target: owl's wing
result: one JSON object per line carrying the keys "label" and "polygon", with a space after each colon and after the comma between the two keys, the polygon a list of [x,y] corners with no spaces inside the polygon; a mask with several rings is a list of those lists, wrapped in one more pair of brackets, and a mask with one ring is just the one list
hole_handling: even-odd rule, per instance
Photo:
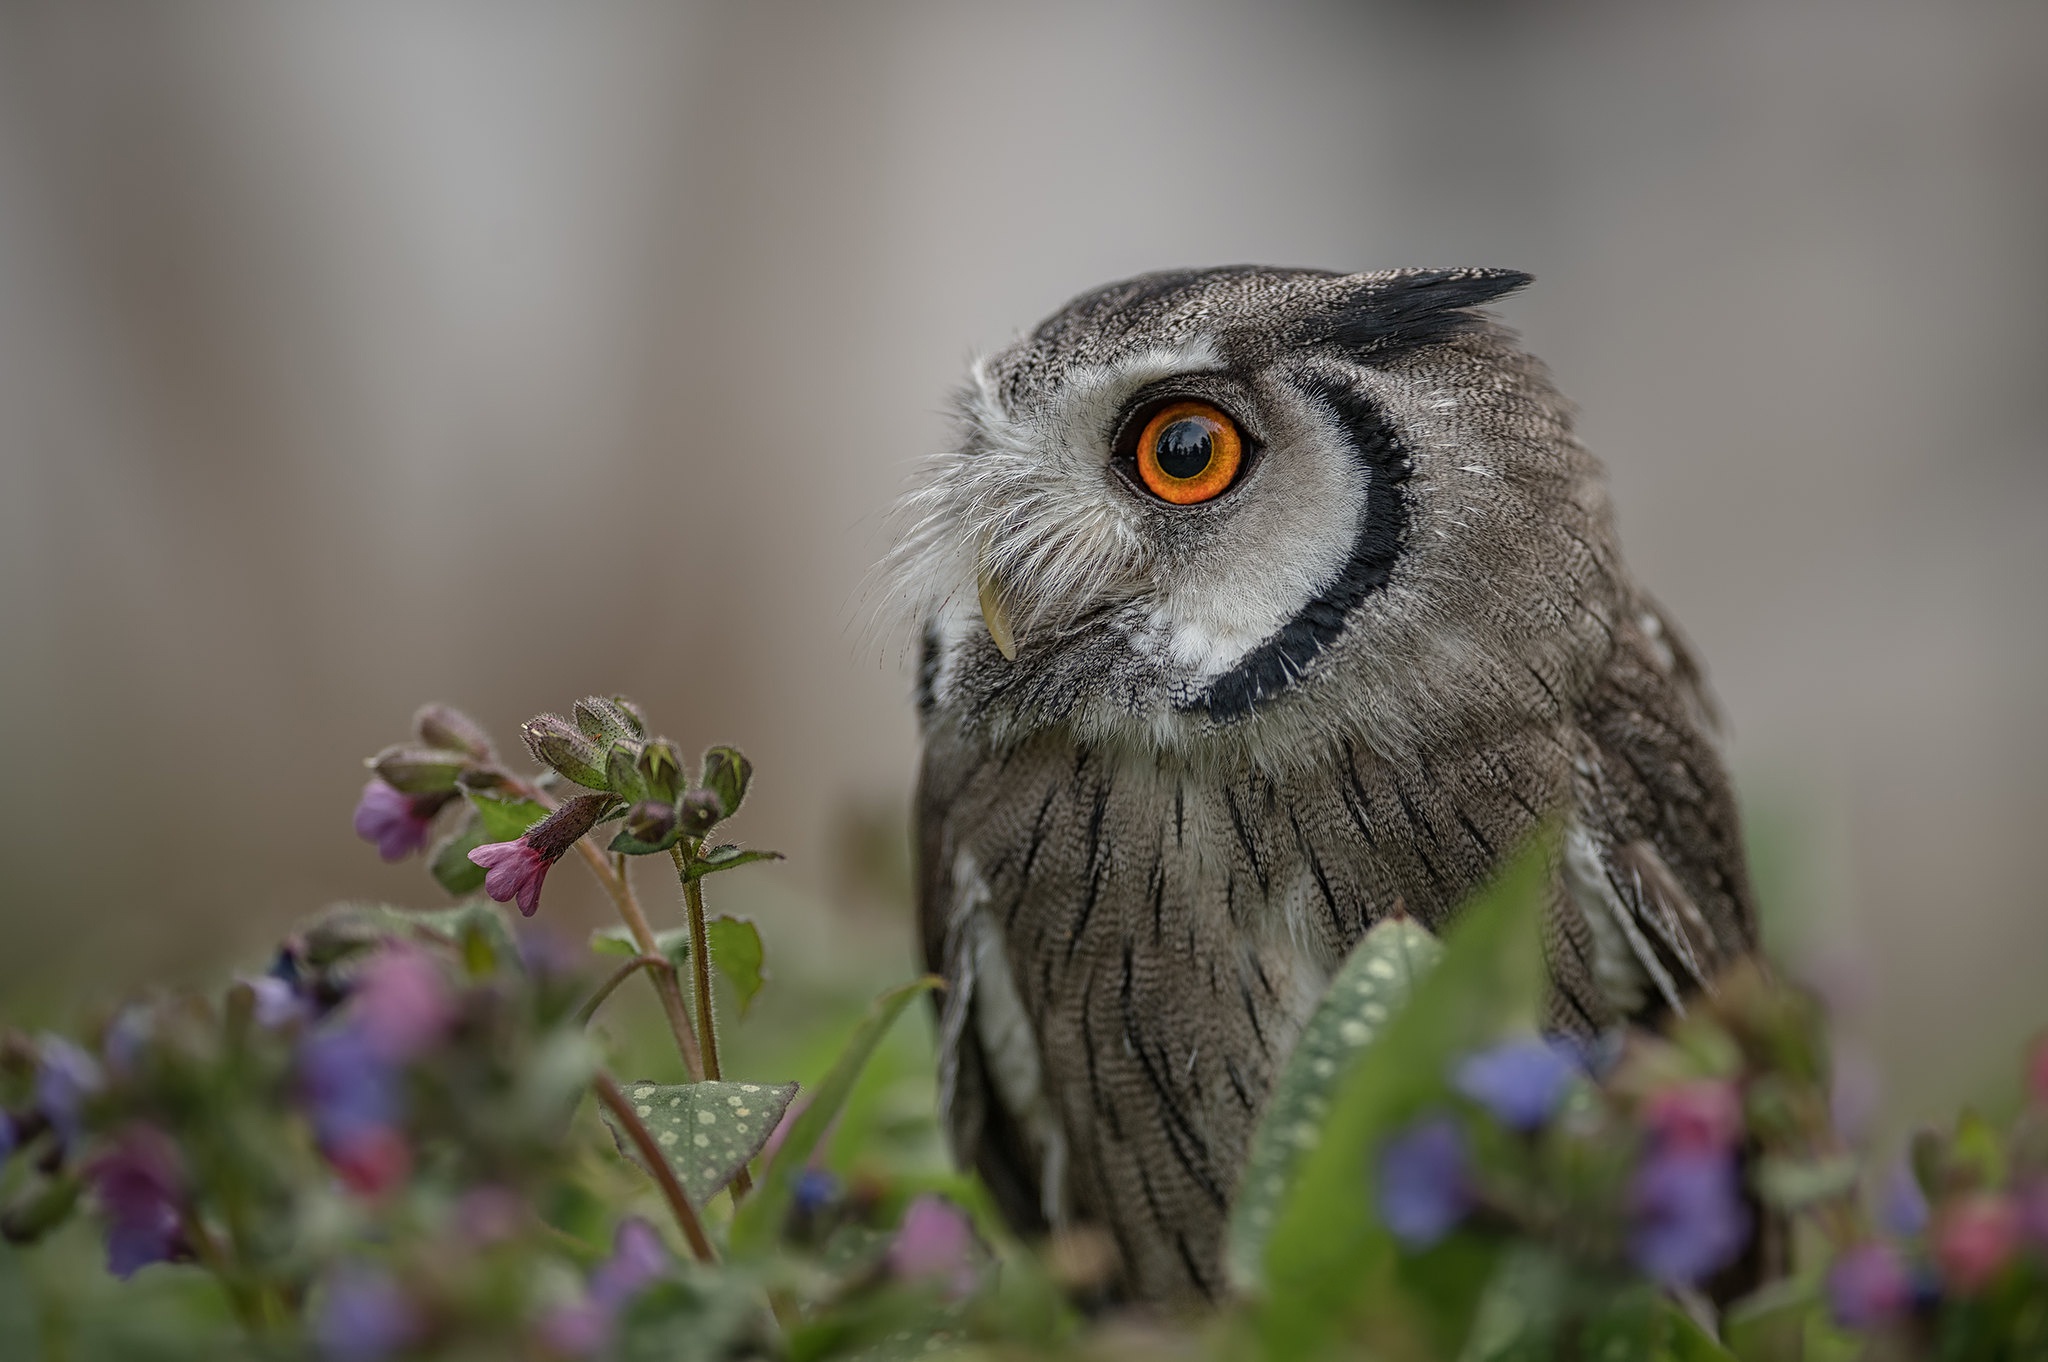
{"label": "owl's wing", "polygon": [[925,967],[944,978],[948,987],[939,1001],[940,1114],[957,1163],[977,1170],[1008,1223],[1021,1234],[1039,1233],[1047,1228],[1037,1164],[1021,1125],[999,1096],[974,1012],[987,943],[976,922],[977,904],[969,900],[970,887],[956,883],[954,850],[949,817],[953,782],[947,779],[945,749],[929,747],[920,776],[916,805],[917,904]]}
{"label": "owl's wing", "polygon": [[1685,995],[1709,986],[1722,968],[1755,948],[1756,922],[1735,801],[1713,737],[1714,713],[1694,656],[1653,604],[1644,601],[1633,618],[1616,626],[1616,647],[1604,673],[1579,709],[1575,813],[1566,831],[1562,881],[1569,911],[1552,933],[1552,966],[1565,1002],[1580,1025],[1667,1010],[1683,1012]]}

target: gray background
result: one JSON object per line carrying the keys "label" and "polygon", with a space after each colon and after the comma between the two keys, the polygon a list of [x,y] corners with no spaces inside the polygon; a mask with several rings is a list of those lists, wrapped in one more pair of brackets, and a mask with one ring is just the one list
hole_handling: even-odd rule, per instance
{"label": "gray background", "polygon": [[[860,585],[907,464],[947,438],[940,407],[965,362],[1087,286],[1152,267],[1222,263],[1518,266],[1539,282],[1505,309],[1583,407],[1583,435],[1611,468],[1629,556],[1703,649],[1725,704],[1784,939],[1857,999],[1853,1014],[1906,1114],[1978,1089],[2047,1014],[2048,910],[2038,879],[2048,747],[2048,471],[2040,416],[2048,285],[2048,7],[2032,3],[1130,4],[128,4],[0,2],[0,1009],[33,1016],[88,976],[95,990],[201,973],[331,897],[426,895],[415,867],[385,868],[346,831],[363,755],[395,737],[419,699],[456,700],[501,728],[599,687],[638,695],[683,742],[738,741],[763,771],[744,831],[794,857],[744,891],[793,924],[815,903],[891,951],[902,916],[876,907],[915,763],[904,660],[871,637]],[[573,923],[592,910],[567,874],[546,912]]]}

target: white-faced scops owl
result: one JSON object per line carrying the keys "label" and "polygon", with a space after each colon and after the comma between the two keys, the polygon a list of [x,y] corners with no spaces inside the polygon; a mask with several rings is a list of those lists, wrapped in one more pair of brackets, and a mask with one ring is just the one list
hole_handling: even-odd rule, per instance
{"label": "white-faced scops owl", "polygon": [[1116,1245],[1121,1293],[1164,1301],[1218,1294],[1226,1213],[1268,1088],[1335,969],[1368,927],[1397,910],[1436,930],[1540,824],[1564,828],[1543,944],[1553,982],[1548,1025],[1585,1034],[1673,1007],[1756,940],[1753,900],[1701,673],[1675,629],[1622,563],[1602,476],[1542,366],[1476,308],[1528,281],[1494,269],[1360,274],[1247,267],[1147,275],[1080,296],[1022,340],[977,364],[959,400],[959,438],[911,492],[893,568],[923,635],[918,691],[925,749],[916,812],[923,951],[943,977],[941,1100],[952,1143],[1020,1230],[1094,1225]]}

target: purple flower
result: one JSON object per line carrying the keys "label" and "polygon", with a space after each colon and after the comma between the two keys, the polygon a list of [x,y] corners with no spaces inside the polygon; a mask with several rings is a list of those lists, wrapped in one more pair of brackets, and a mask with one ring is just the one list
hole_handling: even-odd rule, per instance
{"label": "purple flower", "polygon": [[537,910],[544,879],[552,863],[523,838],[517,841],[488,844],[472,849],[467,856],[473,863],[486,869],[485,890],[489,897],[500,902],[516,901],[523,915],[531,917]]}
{"label": "purple flower", "polygon": [[298,1057],[298,1094],[322,1145],[339,1143],[368,1130],[393,1126],[402,1118],[404,1105],[401,1076],[382,1050],[356,1026],[342,1026],[323,1030],[305,1039]]}
{"label": "purple flower", "polygon": [[2021,1228],[2018,1209],[2006,1198],[1994,1193],[1976,1193],[1945,1207],[1935,1235],[1934,1254],[1946,1282],[1958,1295],[1973,1295],[1983,1290],[1999,1275],[2016,1252]]}
{"label": "purple flower", "polygon": [[591,1300],[606,1310],[617,1311],[645,1288],[666,1275],[670,1268],[670,1257],[658,1234],[646,1220],[635,1217],[622,1221],[615,1232],[612,1256],[593,1271],[588,1287]]}
{"label": "purple flower", "polygon": [[1410,1249],[1427,1249],[1452,1231],[1469,1210],[1468,1155],[1463,1130],[1449,1117],[1439,1116],[1417,1121],[1387,1141],[1381,1152],[1378,1167],[1378,1209],[1381,1220],[1398,1241]]}
{"label": "purple flower", "polygon": [[411,1343],[420,1331],[420,1313],[396,1282],[383,1270],[359,1264],[340,1267],[329,1278],[312,1319],[311,1334],[322,1354],[334,1362],[380,1362]]}
{"label": "purple flower", "polygon": [[1902,1156],[1893,1165],[1887,1178],[1880,1209],[1880,1219],[1887,1230],[1903,1238],[1916,1237],[1926,1230],[1930,1217],[1929,1204],[1908,1159]]}
{"label": "purple flower", "polygon": [[0,1111],[0,1165],[4,1165],[17,1146],[18,1136],[14,1119],[8,1112]]}
{"label": "purple flower", "polygon": [[446,978],[438,964],[423,951],[407,946],[394,946],[379,952],[360,975],[350,995],[353,1024],[384,1059],[397,1063],[407,1062],[436,1043],[452,1023],[455,1007]]}
{"label": "purple flower", "polygon": [[593,1301],[586,1299],[550,1308],[538,1322],[538,1337],[546,1351],[557,1356],[584,1357],[597,1353],[610,1342],[614,1326],[613,1312]]}
{"label": "purple flower", "polygon": [[135,1072],[154,1031],[154,1016],[148,1008],[136,1004],[121,1009],[110,1021],[102,1037],[100,1051],[106,1066],[117,1078],[127,1078]]}
{"label": "purple flower", "polygon": [[1717,1155],[1732,1150],[1741,1138],[1744,1126],[1740,1093],[1734,1084],[1723,1080],[1701,1079],[1680,1083],[1652,1094],[1644,1105],[1641,1118],[1661,1149]]}
{"label": "purple flower", "polygon": [[307,1016],[309,1012],[308,1003],[287,980],[271,974],[241,980],[249,986],[254,996],[253,1017],[258,1026],[266,1030],[275,1030]]}
{"label": "purple flower", "polygon": [[454,1219],[463,1238],[476,1246],[488,1246],[506,1241],[517,1235],[528,1218],[527,1205],[514,1191],[502,1186],[487,1184],[471,1188],[462,1195],[455,1208]]}
{"label": "purple flower", "polygon": [[83,1131],[84,1103],[104,1086],[105,1079],[100,1064],[86,1051],[64,1037],[46,1034],[39,1042],[39,1061],[35,1081],[35,1105],[57,1135],[63,1147],[68,1149]]}
{"label": "purple flower", "polygon": [[383,860],[396,862],[423,848],[430,837],[433,816],[448,801],[445,793],[411,796],[374,777],[365,785],[353,815],[353,828],[360,838],[376,845]]}
{"label": "purple flower", "polygon": [[923,1194],[911,1201],[887,1254],[888,1270],[901,1281],[942,1281],[949,1295],[962,1298],[972,1293],[979,1280],[978,1247],[969,1217],[950,1201],[935,1194]]}
{"label": "purple flower", "polygon": [[1913,1302],[1913,1283],[1897,1250],[1888,1243],[1870,1242],[1848,1250],[1831,1266],[1826,1279],[1826,1293],[1835,1322],[1851,1330],[1869,1330],[1900,1317]]}
{"label": "purple flower", "polygon": [[1458,1091],[1487,1109],[1502,1124],[1519,1131],[1535,1130],[1551,1117],[1580,1073],[1577,1067],[1560,1047],[1533,1036],[1509,1040],[1466,1058],[1457,1068],[1453,1082]]}
{"label": "purple flower", "polygon": [[182,1182],[177,1151],[168,1137],[153,1127],[137,1125],[123,1131],[115,1147],[94,1160],[85,1170],[107,1224],[108,1270],[124,1280],[144,1265],[190,1257],[190,1249],[182,1229]]}
{"label": "purple flower", "polygon": [[806,1168],[798,1177],[794,1190],[794,1203],[800,1214],[814,1215],[826,1208],[839,1193],[839,1179],[828,1171],[818,1168]]}
{"label": "purple flower", "polygon": [[1634,1262],[1649,1276],[1669,1286],[1693,1285],[1735,1260],[1747,1243],[1751,1216],[1742,1199],[1735,1159],[1726,1154],[1674,1149],[1655,1153],[1639,1168],[1632,1187],[1634,1222],[1629,1248]]}

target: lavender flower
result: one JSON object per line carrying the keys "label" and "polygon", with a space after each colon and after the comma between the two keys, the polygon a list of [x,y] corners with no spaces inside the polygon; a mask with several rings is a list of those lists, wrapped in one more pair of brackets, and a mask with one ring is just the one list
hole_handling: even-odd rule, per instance
{"label": "lavender flower", "polygon": [[14,1118],[8,1112],[0,1111],[0,1166],[4,1164],[18,1146],[19,1138]]}
{"label": "lavender flower", "polygon": [[352,993],[351,1008],[355,1026],[383,1059],[395,1063],[407,1062],[436,1043],[452,1023],[455,1007],[446,978],[438,964],[424,952],[410,946],[393,946],[380,952],[361,974]]}
{"label": "lavender flower", "polygon": [[801,1215],[815,1215],[830,1205],[839,1193],[839,1179],[829,1171],[814,1167],[805,1169],[798,1177],[794,1190],[794,1205]]}
{"label": "lavender flower", "polygon": [[1469,1210],[1468,1155],[1463,1130],[1449,1117],[1439,1116],[1416,1122],[1391,1138],[1381,1150],[1378,1167],[1378,1210],[1383,1223],[1398,1241],[1410,1249],[1428,1249],[1452,1231]]}
{"label": "lavender flower", "polygon": [[977,1245],[972,1227],[966,1215],[949,1200],[934,1194],[923,1194],[912,1201],[886,1254],[890,1272],[901,1281],[941,1281],[949,1295],[958,1298],[971,1294],[978,1283]]}
{"label": "lavender flower", "polygon": [[154,1016],[147,1007],[132,1005],[121,1009],[110,1021],[101,1040],[100,1051],[106,1066],[117,1078],[125,1079],[135,1072],[154,1030]]}
{"label": "lavender flower", "polygon": [[517,1193],[503,1186],[488,1184],[467,1189],[459,1200],[454,1211],[454,1220],[462,1237],[474,1246],[485,1247],[512,1239],[528,1220],[527,1206]]}
{"label": "lavender flower", "polygon": [[253,1017],[258,1026],[266,1030],[275,1030],[307,1016],[310,1010],[306,1001],[289,981],[274,974],[243,979],[254,995]]}
{"label": "lavender flower", "polygon": [[342,1026],[323,1030],[307,1038],[301,1045],[298,1058],[299,1097],[322,1144],[338,1143],[371,1129],[394,1126],[403,1116],[402,1078],[383,1051],[355,1026]]}
{"label": "lavender flower", "polygon": [[1670,1287],[1693,1285],[1735,1260],[1747,1242],[1751,1216],[1741,1197],[1736,1162],[1727,1154],[1675,1149],[1655,1152],[1638,1171],[1632,1188],[1634,1219],[1629,1251],[1638,1268]]}
{"label": "lavender flower", "polygon": [[190,1247],[182,1231],[182,1189],[177,1150],[164,1132],[141,1124],[124,1130],[114,1148],[94,1160],[85,1171],[107,1223],[108,1271],[124,1280],[144,1265],[190,1257]]}
{"label": "lavender flower", "polygon": [[87,1052],[65,1037],[45,1034],[39,1041],[39,1062],[35,1079],[35,1106],[58,1136],[61,1145],[68,1150],[83,1131],[85,1102],[104,1087],[105,1079],[100,1064]]}
{"label": "lavender flower", "polygon": [[1934,1254],[1946,1282],[1958,1295],[1974,1295],[1983,1290],[2001,1273],[2017,1251],[2021,1228],[2019,1212],[2009,1199],[1994,1193],[1978,1193],[1964,1198],[1945,1208],[1935,1233]]}
{"label": "lavender flower", "polygon": [[1902,1259],[1893,1245],[1872,1241],[1848,1250],[1829,1268],[1824,1289],[1834,1318],[1839,1325],[1852,1330],[1870,1330],[1900,1317],[1913,1302],[1913,1284]]}
{"label": "lavender flower", "polygon": [[430,837],[433,816],[448,801],[443,794],[407,795],[381,779],[372,779],[364,787],[353,815],[353,828],[360,838],[376,845],[383,860],[395,862],[422,849]]}
{"label": "lavender flower", "polygon": [[589,1295],[594,1302],[608,1310],[617,1311],[649,1285],[666,1275],[670,1267],[670,1257],[658,1234],[646,1220],[635,1217],[622,1221],[615,1232],[612,1256],[594,1270],[589,1282]]}
{"label": "lavender flower", "polygon": [[381,1362],[417,1339],[421,1322],[417,1308],[387,1272],[358,1263],[337,1269],[327,1282],[312,1321],[311,1332],[318,1349],[333,1362]]}
{"label": "lavender flower", "polygon": [[1702,1079],[1680,1083],[1654,1093],[1643,1106],[1642,1119],[1660,1149],[1718,1155],[1734,1149],[1744,1131],[1741,1097],[1735,1085],[1724,1080]]}
{"label": "lavender flower", "polygon": [[1913,1238],[1924,1232],[1929,1222],[1930,1212],[1928,1202],[1908,1159],[1902,1157],[1894,1163],[1886,1181],[1880,1209],[1880,1220],[1890,1232],[1903,1238]]}
{"label": "lavender flower", "polygon": [[1535,1130],[1553,1115],[1579,1074],[1578,1068],[1558,1046],[1534,1037],[1512,1039],[1466,1058],[1458,1067],[1453,1079],[1456,1089],[1488,1110],[1502,1124],[1519,1131]]}
{"label": "lavender flower", "polygon": [[549,1354],[567,1357],[585,1357],[597,1353],[610,1342],[614,1327],[614,1313],[593,1301],[586,1299],[552,1307],[539,1320],[537,1328],[538,1339]]}

